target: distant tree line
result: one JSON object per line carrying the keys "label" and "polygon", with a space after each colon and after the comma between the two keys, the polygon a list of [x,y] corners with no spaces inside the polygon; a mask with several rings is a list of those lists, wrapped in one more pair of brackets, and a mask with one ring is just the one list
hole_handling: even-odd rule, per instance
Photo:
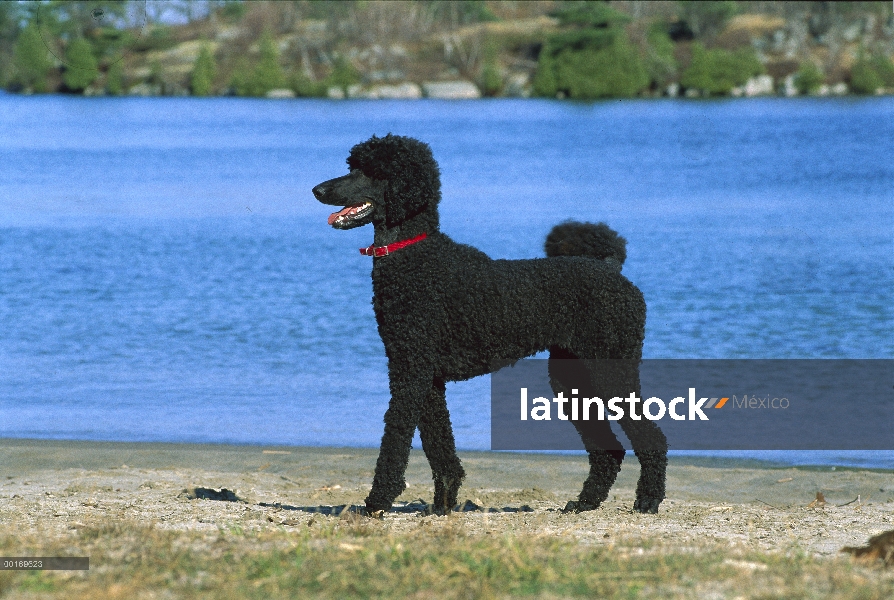
{"label": "distant tree line", "polygon": [[54,92],[81,93],[100,82],[104,91],[111,94],[123,94],[125,73],[122,59],[126,53],[142,52],[172,46],[175,42],[170,39],[170,27],[165,25],[147,26],[155,18],[194,18],[196,14],[229,16],[243,14],[244,3],[234,0],[206,0],[202,2],[179,1],[159,3],[122,0],[109,0],[100,4],[59,0],[43,0],[28,2],[0,2],[0,86],[9,90],[29,93]]}
{"label": "distant tree line", "polygon": [[[345,92],[365,78],[347,52],[354,45],[381,46],[397,40],[418,45],[435,34],[444,36],[444,61],[462,76],[474,80],[486,96],[504,93],[506,57],[524,47],[533,73],[531,88],[536,96],[581,99],[624,97],[659,93],[672,83],[702,96],[725,95],[766,70],[747,39],[735,46],[716,43],[729,20],[745,11],[775,10],[784,15],[797,10],[837,11],[876,10],[879,3],[794,3],[714,1],[651,3],[582,1],[551,2],[543,1],[498,3],[481,0],[425,0],[387,5],[363,0],[297,0],[290,2],[244,2],[240,0],[173,0],[165,2],[110,0],[101,4],[58,0],[41,0],[32,2],[0,2],[0,87],[23,93],[123,94],[140,84],[164,94],[174,89],[197,96],[219,95],[263,96],[274,89],[287,88],[299,96],[322,96],[335,87]],[[872,95],[878,88],[894,88],[894,62],[876,48],[862,48],[847,75],[852,92]],[[531,40],[480,35],[473,44],[452,33],[505,18],[525,18],[544,14],[554,17],[558,25],[547,34],[533,34]],[[300,40],[283,55],[280,36],[293,34],[301,21],[325,23],[329,46],[313,58]],[[151,58],[186,41],[203,40],[187,75],[172,83],[165,64]],[[830,79],[821,64],[805,59],[794,75],[794,84],[801,93],[814,93]],[[226,26],[239,31],[236,37],[212,42]]]}
{"label": "distant tree line", "polygon": [[[652,19],[638,44],[632,43],[627,31],[632,17],[613,8],[607,2],[563,2],[551,15],[559,20],[560,31],[547,37],[540,53],[533,90],[539,96],[584,99],[634,96],[647,92],[655,92],[673,81],[701,96],[727,95],[735,88],[745,85],[751,78],[765,73],[765,68],[750,45],[744,45],[734,50],[709,46],[731,18],[742,10],[742,3],[727,1],[693,1],[677,2],[674,14]],[[871,94],[881,87],[894,87],[894,63],[885,55],[862,50],[851,72],[851,88],[856,94]],[[803,62],[795,77],[795,85],[801,93],[813,93],[824,83],[826,75],[810,60]],[[680,54],[689,56],[680,61]]]}

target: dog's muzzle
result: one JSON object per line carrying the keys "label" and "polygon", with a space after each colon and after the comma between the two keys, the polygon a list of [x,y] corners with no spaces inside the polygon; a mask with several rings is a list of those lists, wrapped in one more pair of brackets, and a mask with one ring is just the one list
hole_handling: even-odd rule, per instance
{"label": "dog's muzzle", "polygon": [[343,228],[347,225],[362,219],[372,212],[373,206],[371,202],[364,202],[345,207],[345,208],[329,215],[327,222],[330,225],[337,228]]}

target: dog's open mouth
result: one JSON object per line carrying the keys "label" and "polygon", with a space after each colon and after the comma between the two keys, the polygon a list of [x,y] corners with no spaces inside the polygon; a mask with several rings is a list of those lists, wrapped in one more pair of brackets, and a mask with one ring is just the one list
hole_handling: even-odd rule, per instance
{"label": "dog's open mouth", "polygon": [[361,220],[371,214],[373,210],[373,205],[369,202],[363,202],[348,206],[341,210],[331,214],[328,218],[328,224],[333,227],[341,229],[357,224]]}

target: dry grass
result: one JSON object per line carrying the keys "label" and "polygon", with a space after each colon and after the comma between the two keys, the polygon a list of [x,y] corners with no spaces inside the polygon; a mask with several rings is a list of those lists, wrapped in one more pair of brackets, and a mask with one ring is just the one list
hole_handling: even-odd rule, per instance
{"label": "dry grass", "polygon": [[211,532],[162,530],[133,520],[88,526],[51,540],[39,535],[0,537],[0,554],[7,556],[90,555],[91,569],[85,572],[0,572],[0,598],[123,598],[504,598],[508,597],[569,598],[836,598],[885,599],[894,597],[894,571],[853,563],[848,557],[814,558],[798,550],[772,553],[707,543],[697,547],[671,547],[639,538],[619,539],[601,547],[558,535],[468,534],[460,518],[422,517],[415,528],[395,535],[386,522],[353,516],[342,518],[318,516],[302,527],[247,531],[234,527]]}

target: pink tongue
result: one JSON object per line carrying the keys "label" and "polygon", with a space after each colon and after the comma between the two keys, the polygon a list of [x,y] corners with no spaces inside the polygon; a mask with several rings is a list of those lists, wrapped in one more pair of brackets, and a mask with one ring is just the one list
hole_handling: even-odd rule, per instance
{"label": "pink tongue", "polygon": [[349,206],[337,212],[331,214],[328,218],[327,223],[330,225],[332,225],[338,217],[343,215],[347,216],[357,211],[362,204],[355,205]]}

